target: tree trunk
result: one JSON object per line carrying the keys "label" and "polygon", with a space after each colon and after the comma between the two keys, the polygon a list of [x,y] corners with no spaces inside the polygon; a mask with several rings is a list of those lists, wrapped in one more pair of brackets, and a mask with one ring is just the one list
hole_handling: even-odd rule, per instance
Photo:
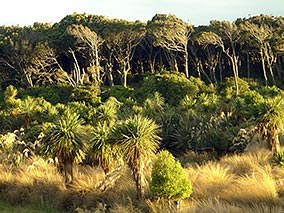
{"label": "tree trunk", "polygon": [[109,72],[107,78],[108,78],[108,82],[110,87],[114,86],[113,77],[112,72]]}
{"label": "tree trunk", "polygon": [[267,81],[267,75],[265,65],[265,61],[263,51],[261,47],[260,53],[262,66],[263,74],[265,81],[266,86],[268,86],[268,81],[267,83],[268,79]]}
{"label": "tree trunk", "polygon": [[213,77],[214,83],[218,85],[218,82],[216,76],[216,67],[212,67],[211,71],[213,75]]}
{"label": "tree trunk", "polygon": [[64,162],[63,165],[63,172],[66,186],[70,185],[72,183],[73,179],[73,161],[69,160],[68,160]]}
{"label": "tree trunk", "polygon": [[172,71],[179,71],[178,66],[178,64],[176,59],[175,56],[173,60],[174,64],[174,70]]}
{"label": "tree trunk", "polygon": [[185,48],[185,52],[184,56],[185,64],[184,63],[185,69],[185,74],[187,78],[189,78],[189,74],[188,61],[188,55],[187,48]]}
{"label": "tree trunk", "polygon": [[98,84],[100,85],[101,82],[100,69],[99,57],[98,50],[97,46],[95,46],[95,59],[96,73],[97,79],[96,79]]}
{"label": "tree trunk", "polygon": [[200,80],[201,78],[201,73],[203,73],[203,74],[211,85],[212,83],[212,82],[210,78],[206,73],[204,70],[202,63],[202,61],[200,60],[198,60],[197,65],[197,69],[199,76]]}
{"label": "tree trunk", "polygon": [[273,153],[276,153],[280,151],[280,146],[279,137],[278,130],[274,130],[269,133],[270,135],[268,139],[269,139],[269,144],[270,148]]}
{"label": "tree trunk", "polygon": [[247,77],[249,81],[250,78],[250,67],[249,54],[248,53],[246,54],[247,58]]}
{"label": "tree trunk", "polygon": [[225,53],[230,60],[232,65],[234,77],[234,81],[236,89],[236,96],[240,95],[239,94],[238,76],[238,56],[236,55],[234,42],[230,39],[231,46],[232,52],[232,53],[231,55],[227,49],[226,51],[223,45],[222,49],[223,53]]}
{"label": "tree trunk", "polygon": [[276,83],[273,71],[272,65],[269,65],[269,69],[271,77],[272,77],[273,83],[275,86],[276,84]]}
{"label": "tree trunk", "polygon": [[276,74],[279,80],[280,78],[281,80],[282,76],[281,61],[279,60],[281,59],[278,55],[275,65]]}
{"label": "tree trunk", "polygon": [[113,77],[112,73],[112,69],[113,65],[109,63],[107,63],[106,73],[108,81],[108,83],[110,87],[114,86]]}
{"label": "tree trunk", "polygon": [[126,88],[127,86],[127,71],[125,70],[123,70],[121,74],[121,84],[124,85],[122,86]]}
{"label": "tree trunk", "polygon": [[135,183],[136,183],[137,198],[140,202],[141,201],[144,199],[145,190],[145,186],[144,179],[145,179],[143,171],[144,171],[144,164],[141,160],[140,163],[139,168],[138,168],[136,173],[138,174],[134,174]]}
{"label": "tree trunk", "polygon": [[222,61],[222,57],[220,55],[218,66],[219,68],[220,82],[224,81],[223,80],[223,74]]}
{"label": "tree trunk", "polygon": [[28,86],[26,87],[33,87],[34,86],[33,83],[31,76],[26,70],[26,69],[21,67],[21,65],[19,65],[20,69],[24,71],[22,71],[24,74],[25,79],[23,79],[25,84]]}
{"label": "tree trunk", "polygon": [[151,60],[148,61],[150,67],[150,71],[153,75],[155,73],[154,64],[155,63]]}
{"label": "tree trunk", "polygon": [[239,94],[239,90],[238,79],[239,77],[238,72],[239,74],[238,65],[238,58],[234,53],[233,58],[233,62],[234,60],[233,66],[235,67],[234,70],[235,74],[234,72],[235,78],[236,94],[237,97]]}
{"label": "tree trunk", "polygon": [[276,85],[276,83],[273,71],[273,67],[276,62],[277,58],[277,55],[273,53],[272,49],[269,44],[270,43],[265,43],[265,46],[264,53],[267,63],[267,65],[269,69],[269,71],[273,81],[273,84]]}
{"label": "tree trunk", "polygon": [[234,81],[236,89],[236,96],[240,95],[239,94],[239,90],[238,79],[238,69],[237,58],[235,56],[231,56],[228,54],[227,54],[232,64],[232,66],[234,77]]}

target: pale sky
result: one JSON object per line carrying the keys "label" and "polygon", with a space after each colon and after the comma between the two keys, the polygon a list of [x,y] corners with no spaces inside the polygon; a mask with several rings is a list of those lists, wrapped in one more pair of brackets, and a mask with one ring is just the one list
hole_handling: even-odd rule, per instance
{"label": "pale sky", "polygon": [[53,23],[58,22],[64,17],[75,12],[80,13],[84,13],[108,16],[110,18],[121,18],[121,19],[146,21],[151,19],[155,14],[160,13],[173,14],[194,25],[208,25],[210,20],[228,20],[233,21],[239,18],[247,17],[255,15],[264,14],[278,16],[284,16],[284,0],[5,0],[1,2],[0,25],[31,25],[35,22],[44,22]]}

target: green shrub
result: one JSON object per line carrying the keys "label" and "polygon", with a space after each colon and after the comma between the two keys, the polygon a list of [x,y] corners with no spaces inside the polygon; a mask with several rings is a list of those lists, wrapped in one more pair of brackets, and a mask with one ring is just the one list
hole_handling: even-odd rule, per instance
{"label": "green shrub", "polygon": [[140,92],[138,93],[142,96],[146,94],[153,94],[156,92],[160,93],[164,98],[165,102],[175,106],[179,104],[182,99],[187,95],[194,96],[203,91],[208,89],[204,82],[199,79],[193,77],[187,78],[182,73],[174,72],[171,73],[167,72],[163,72],[165,73],[148,76],[143,80]]}
{"label": "green shrub", "polygon": [[72,101],[83,102],[89,103],[90,104],[94,106],[97,106],[100,102],[100,97],[99,99],[100,91],[99,87],[95,85],[90,85],[92,86],[80,86],[76,88],[74,88],[71,95],[72,99]]}
{"label": "green shrub", "polygon": [[276,86],[260,86],[254,89],[264,97],[270,97],[272,98],[283,94],[283,91]]}
{"label": "green shrub", "polygon": [[157,197],[168,199],[170,201],[177,201],[181,200],[190,196],[192,192],[192,187],[191,183],[188,178],[185,171],[182,167],[180,163],[176,161],[173,155],[167,151],[161,151],[158,155],[158,157],[153,167],[152,174],[152,178],[150,184],[150,190],[153,195]]}
{"label": "green shrub", "polygon": [[69,86],[59,86],[55,85],[55,86],[42,87],[37,86],[35,87],[31,87],[26,90],[23,91],[18,95],[22,98],[29,96],[36,97],[41,97],[53,104],[62,103],[66,103],[70,101],[71,101],[71,96],[72,90],[73,88]]}
{"label": "green shrub", "polygon": [[219,105],[220,99],[220,98],[217,94],[213,93],[209,93],[203,92],[196,95],[197,96],[192,96],[186,95],[182,100],[180,103],[179,107],[180,107],[182,111],[186,112],[191,115],[195,115],[199,113],[206,114],[217,112],[216,111]]}
{"label": "green shrub", "polygon": [[143,106],[143,112],[144,116],[146,116],[153,119],[157,122],[160,123],[161,121],[161,115],[164,111],[164,105],[165,107],[164,99],[158,92],[154,92],[156,93],[149,95],[149,97],[144,101]]}
{"label": "green shrub", "polygon": [[134,89],[130,87],[124,87],[120,85],[114,85],[116,86],[108,87],[107,87],[102,90],[101,97],[103,101],[104,101],[110,97],[114,97],[119,101],[124,103],[128,98],[133,98],[134,96]]}
{"label": "green shrub", "polygon": [[235,107],[236,111],[235,113],[240,117],[244,118],[249,119],[253,117],[257,117],[258,116],[257,113],[258,113],[256,109],[257,109],[258,104],[262,103],[264,100],[263,96],[261,95],[257,92],[252,90],[245,93],[240,94],[231,104]]}
{"label": "green shrub", "polygon": [[[227,99],[230,99],[235,97],[235,90],[236,92],[235,82],[233,77],[229,77],[231,78],[226,78],[224,82],[221,84],[220,89],[220,93],[224,95]],[[249,91],[250,89],[248,82],[240,78],[238,78],[239,95]]]}
{"label": "green shrub", "polygon": [[16,88],[12,85],[11,85],[7,87],[4,93],[4,100],[5,104],[4,106],[9,108],[11,107],[15,107],[19,105],[19,100],[17,98],[18,92],[17,88]]}

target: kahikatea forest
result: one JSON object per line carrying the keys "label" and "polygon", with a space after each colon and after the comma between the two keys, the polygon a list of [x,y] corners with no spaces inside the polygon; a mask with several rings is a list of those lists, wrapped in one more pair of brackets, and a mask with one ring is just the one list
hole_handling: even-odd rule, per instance
{"label": "kahikatea forest", "polygon": [[238,19],[233,22],[213,20],[206,26],[193,26],[173,15],[158,14],[146,23],[138,21],[133,22],[94,15],[74,13],[63,18],[60,22],[53,24],[35,23],[31,26],[4,26],[0,27],[0,181],[0,211],[31,212],[230,212],[284,212],[284,149],[280,146],[284,139],[283,129],[284,119],[284,17],[261,15]]}

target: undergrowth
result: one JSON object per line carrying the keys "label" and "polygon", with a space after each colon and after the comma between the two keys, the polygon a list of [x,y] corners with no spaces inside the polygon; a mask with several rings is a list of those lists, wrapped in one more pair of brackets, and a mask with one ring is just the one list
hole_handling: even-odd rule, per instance
{"label": "undergrowth", "polygon": [[[178,206],[170,205],[165,201],[151,198],[150,194],[146,191],[146,199],[142,202],[137,202],[136,197],[135,184],[132,179],[131,172],[126,168],[121,169],[119,177],[112,187],[105,189],[98,189],[98,185],[104,182],[106,176],[101,168],[88,166],[78,166],[75,170],[76,181],[68,188],[64,185],[63,178],[57,170],[53,163],[36,156],[18,168],[0,165],[0,198],[2,203],[0,206],[0,212],[105,212],[208,212],[284,212],[284,168],[273,163],[273,155],[265,149],[259,149],[256,151],[248,151],[242,154],[227,156],[222,157],[220,160],[208,160],[208,156],[204,156],[205,160],[200,156],[194,156],[194,161],[187,160],[188,156],[198,155],[192,153],[183,157],[182,160],[186,165],[187,174],[193,185],[193,193],[191,197],[185,200]],[[147,178],[149,181],[149,174]]]}

